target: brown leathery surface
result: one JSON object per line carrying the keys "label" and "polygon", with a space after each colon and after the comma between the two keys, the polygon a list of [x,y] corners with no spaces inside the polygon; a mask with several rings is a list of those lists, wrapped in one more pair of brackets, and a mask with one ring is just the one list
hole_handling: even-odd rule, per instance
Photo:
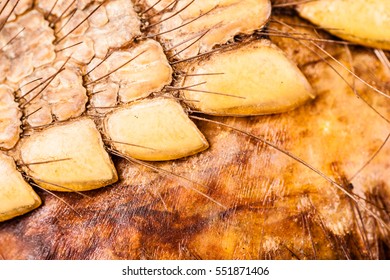
{"label": "brown leathery surface", "polygon": [[[297,161],[255,139],[214,123],[194,120],[210,143],[210,148],[200,154],[179,160],[152,165],[167,171],[159,171],[113,156],[120,178],[118,183],[101,189],[87,192],[88,198],[74,193],[57,194],[73,207],[75,212],[57,199],[41,190],[36,190],[44,202],[40,208],[26,215],[0,224],[0,258],[7,259],[350,259],[389,258],[390,234],[363,208],[358,206],[343,193],[320,176]],[[299,157],[344,186],[350,185],[355,193],[368,199],[381,208],[379,210],[368,203],[363,203],[389,226],[390,192],[390,144],[386,144],[374,160],[351,181],[347,181],[380,147],[390,131],[390,125],[371,109],[362,99],[366,100],[386,117],[390,119],[390,100],[370,90],[333,62],[326,60],[358,90],[359,98],[327,63],[315,57],[309,60],[307,50],[302,47],[288,54],[295,57],[304,57],[304,61],[296,61],[317,92],[317,98],[293,111],[277,115],[243,118],[198,116],[230,125],[262,137]],[[390,70],[381,64],[371,50],[360,47],[349,47],[350,53],[342,46],[329,45],[329,50],[361,77],[386,93],[390,95]],[[286,48],[290,39],[285,39],[278,46]],[[218,203],[200,195],[198,191],[205,193]]]}

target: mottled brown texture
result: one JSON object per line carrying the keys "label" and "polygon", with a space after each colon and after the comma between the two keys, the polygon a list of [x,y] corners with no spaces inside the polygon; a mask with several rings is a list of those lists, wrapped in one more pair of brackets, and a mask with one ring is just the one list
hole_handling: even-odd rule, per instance
{"label": "mottled brown texture", "polygon": [[[333,70],[322,59],[312,58],[299,63],[318,95],[316,99],[291,112],[268,116],[245,118],[197,116],[225,123],[266,139],[314,166],[348,189],[374,203],[377,207],[367,203],[359,207],[343,193],[320,176],[295,160],[255,139],[210,122],[194,120],[212,147],[193,157],[152,165],[167,171],[157,171],[146,166],[114,157],[120,178],[119,182],[112,186],[88,192],[89,199],[76,194],[60,194],[80,215],[49,194],[37,190],[44,202],[43,206],[24,216],[0,224],[0,258],[9,259],[297,259],[347,259],[390,258],[389,250],[390,246],[389,232],[365,209],[370,208],[388,226],[390,204],[389,165],[390,147],[387,143],[373,161],[350,182],[348,181],[380,147],[390,131],[389,125],[355,94]],[[351,48],[351,55],[341,46],[331,52],[347,65],[353,62],[356,73],[389,95],[389,73],[370,50]],[[363,97],[386,117],[390,118],[389,100],[370,90],[332,62],[333,67],[358,89],[358,94]],[[194,190],[203,192],[224,206],[224,208]],[[302,58],[301,52],[307,53],[302,45],[294,54]],[[279,45],[288,48],[290,38]]]}
{"label": "mottled brown texture", "polygon": [[[60,195],[79,212],[81,217],[50,195],[38,191],[46,204],[32,213],[0,225],[0,252],[5,259],[196,259],[319,258],[323,259],[388,257],[389,236],[376,221],[359,208],[370,237],[366,246],[356,226],[359,222],[358,213],[351,210],[354,204],[325,180],[295,161],[257,141],[213,124],[198,121],[199,126],[211,143],[211,148],[201,154],[180,160],[153,165],[202,184],[202,187],[163,172],[156,172],[144,166],[116,159],[121,181],[113,186],[87,193],[92,198],[83,198],[76,194]],[[315,101],[289,113],[274,116],[243,118],[212,118],[260,136],[292,152],[341,183],[358,169],[382,143],[388,131],[388,125],[351,92],[329,68],[321,63],[307,66],[305,72],[320,94]],[[352,181],[356,194],[367,194],[378,206],[389,208],[388,161],[390,150],[387,144],[372,163]],[[377,71],[381,66],[369,52],[360,50],[354,53],[357,66],[362,60],[370,60]],[[371,102],[389,116],[388,101],[370,93]],[[226,210],[194,192],[191,188],[200,190],[224,205]],[[389,216],[377,211],[387,222]],[[344,91],[331,90],[336,85]],[[381,80],[381,71],[375,77]]]}

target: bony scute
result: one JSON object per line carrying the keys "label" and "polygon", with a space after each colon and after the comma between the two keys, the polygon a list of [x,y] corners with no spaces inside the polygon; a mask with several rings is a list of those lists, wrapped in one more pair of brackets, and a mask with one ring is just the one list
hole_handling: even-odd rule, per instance
{"label": "bony scute", "polygon": [[[30,85],[5,83],[15,91],[23,103],[23,135],[15,149],[4,153],[13,154],[28,181],[32,184],[58,191],[87,190],[116,182],[115,167],[110,160],[111,154],[130,160],[130,165],[121,160],[117,166],[121,181],[111,188],[93,193],[94,201],[77,205],[100,218],[98,225],[107,229],[105,222],[113,220],[121,234],[112,234],[104,240],[93,231],[72,223],[72,231],[57,244],[54,254],[62,254],[61,247],[74,237],[88,245],[93,238],[95,244],[112,240],[115,245],[106,250],[87,251],[94,257],[118,258],[132,254],[132,258],[265,258],[343,258],[375,256],[376,227],[386,228],[381,208],[365,201],[377,192],[365,192],[366,183],[354,182],[355,190],[346,190],[338,182],[343,172],[362,166],[373,148],[352,139],[355,133],[369,134],[379,145],[383,131],[376,114],[358,100],[331,68],[341,75],[345,71],[323,53],[322,58],[314,55],[296,67],[267,38],[277,44],[271,34],[283,36],[301,45],[293,50],[288,42],[289,56],[310,45],[319,53],[315,43],[325,44],[322,31],[295,17],[299,26],[312,29],[311,38],[298,32],[289,24],[270,16],[270,1],[148,1],[136,1],[144,27],[134,15],[130,1],[64,1],[53,6],[47,1],[36,1],[33,12],[54,30],[55,59],[47,66],[59,66],[46,77],[34,76],[41,88],[24,99],[17,88]],[[63,76],[70,68],[82,78],[82,85],[88,98],[87,107],[74,95],[68,105],[83,109],[80,115],[73,115],[59,123],[59,118],[51,113],[51,106],[59,109],[49,96],[60,104],[70,100],[55,91],[57,85],[65,86],[65,93],[72,95],[72,88]],[[26,122],[25,117],[45,116],[50,116],[43,127]],[[344,64],[348,47],[339,47],[333,54]],[[20,30],[15,30],[14,38],[1,54],[17,45]],[[168,163],[146,163],[141,160],[160,161],[179,159],[184,156],[188,158]],[[165,184],[161,179],[163,173],[180,180],[180,184],[167,179]],[[240,118],[208,116],[244,116],[270,114],[265,117]],[[138,47],[155,46],[156,53],[149,49],[132,52]],[[37,211],[21,223],[40,216],[44,211]],[[274,27],[283,23],[288,32],[282,33]],[[89,170],[91,160],[99,162],[96,170]],[[21,14],[15,14],[6,25],[19,20]],[[359,61],[353,48],[350,62]],[[130,92],[141,83],[140,95]],[[265,59],[267,67],[258,67],[260,58]],[[359,126],[359,117],[371,124]],[[345,44],[333,37],[328,42]],[[19,215],[23,213],[20,206],[14,206]],[[107,207],[102,211],[98,198]],[[145,90],[153,80],[157,85]],[[31,70],[37,74],[41,65]],[[265,105],[262,93],[269,99]],[[353,217],[356,212],[363,213],[360,217]],[[365,222],[371,218],[379,223]],[[341,167],[329,170],[329,165]],[[155,62],[150,56],[157,53]],[[265,88],[274,88],[271,94]],[[329,123],[324,132],[323,123]],[[154,72],[153,77],[143,74]],[[196,119],[196,126],[189,119]]]}
{"label": "bony scute", "polygon": [[[38,44],[28,47],[46,58],[44,63],[32,63],[27,72],[20,71],[18,78],[4,81],[14,89],[24,115],[23,128],[29,130],[29,136],[22,139],[15,149],[27,178],[44,189],[59,191],[85,191],[112,184],[117,180],[116,170],[104,148],[104,144],[127,156],[145,160],[160,161],[176,159],[192,155],[207,149],[209,145],[205,138],[175,100],[175,92],[167,98],[155,98],[133,102],[148,96],[152,93],[156,94],[172,81],[172,70],[159,43],[151,39],[129,44],[139,34],[140,25],[133,12],[125,13],[132,8],[130,3],[119,0],[94,3],[85,6],[77,4],[76,9],[71,10],[73,3],[68,5],[63,1],[54,6],[48,6],[42,1],[38,1],[36,9],[26,8],[22,17],[17,14],[9,18],[2,33],[14,24],[22,26],[29,17],[41,25],[42,35],[46,38],[43,42],[52,44],[48,50],[55,51],[55,55],[40,52]],[[172,15],[182,13],[191,18],[196,18],[193,23],[184,25],[168,13],[162,14],[161,22],[153,22],[145,32],[164,32],[164,36],[157,38],[164,41],[165,48],[169,47],[167,40],[171,42],[170,52],[175,54],[175,59],[183,57],[187,58],[194,52],[208,52],[216,45],[231,41],[236,34],[250,34],[264,26],[270,15],[271,8],[269,0],[242,2],[239,14],[246,19],[245,23],[238,18],[233,22],[229,21],[229,11],[239,3],[226,1],[203,2],[199,1],[183,1],[171,8]],[[106,115],[103,132],[109,139],[102,139],[93,123],[91,112]],[[242,116],[259,114],[257,100],[240,113]],[[135,109],[140,112],[139,127],[127,127],[132,123],[127,120]],[[18,34],[10,42],[8,49],[15,48],[22,44],[25,37]],[[132,32],[125,36],[118,30],[119,21]],[[200,44],[175,44],[179,41],[186,40],[191,36]],[[90,101],[89,110],[85,112],[86,94]],[[234,75],[232,67],[226,70],[226,77]],[[181,36],[166,30],[174,26]],[[7,61],[13,56],[8,51],[3,54]],[[207,111],[192,105],[196,98],[190,104],[193,110]],[[148,79],[144,79],[145,73],[156,72]],[[216,22],[212,14],[222,12]],[[204,67],[204,71],[212,71],[212,64]],[[260,113],[283,111],[274,108]],[[232,115],[228,110],[224,109],[221,115]],[[33,33],[30,29],[25,29],[22,35]],[[110,38],[116,32],[122,34],[115,39]],[[106,34],[108,41],[102,40],[101,34]],[[206,27],[208,32],[198,37]],[[117,47],[125,44],[129,50]],[[83,54],[89,58],[84,59],[77,54]],[[238,102],[251,98],[244,96]],[[118,10],[119,5],[124,5],[122,11]],[[85,75],[82,79],[74,75]],[[155,128],[148,132],[148,126]],[[164,116],[165,124],[160,121]]]}
{"label": "bony scute", "polygon": [[319,1],[311,1],[307,3],[302,3],[297,6],[297,10],[302,17],[327,30],[331,33],[346,40],[365,46],[387,50],[390,50],[390,1],[384,0],[321,0]]}

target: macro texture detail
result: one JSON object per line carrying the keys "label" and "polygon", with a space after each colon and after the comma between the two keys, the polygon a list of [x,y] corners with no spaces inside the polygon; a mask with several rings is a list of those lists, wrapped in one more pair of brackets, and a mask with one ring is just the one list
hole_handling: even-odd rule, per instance
{"label": "macro texture detail", "polygon": [[0,3],[0,259],[390,259],[390,193],[389,160],[390,118],[389,5],[387,0],[328,0],[310,1],[278,0],[63,0],[7,0]]}

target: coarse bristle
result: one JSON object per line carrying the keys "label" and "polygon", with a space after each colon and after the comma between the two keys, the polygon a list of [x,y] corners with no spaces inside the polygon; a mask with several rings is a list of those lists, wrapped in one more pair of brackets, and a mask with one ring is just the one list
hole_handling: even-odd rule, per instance
{"label": "coarse bristle", "polygon": [[328,15],[323,7],[331,2],[337,9],[338,1],[250,0],[97,0],[8,0],[0,2],[0,163],[2,181],[0,190],[0,258],[7,259],[363,259],[390,258],[390,237],[389,119],[390,74],[388,29],[369,31],[382,22],[385,27],[390,17],[387,0],[362,1],[345,0],[357,14],[364,7],[367,13],[360,15],[367,28],[347,28],[339,13]]}

